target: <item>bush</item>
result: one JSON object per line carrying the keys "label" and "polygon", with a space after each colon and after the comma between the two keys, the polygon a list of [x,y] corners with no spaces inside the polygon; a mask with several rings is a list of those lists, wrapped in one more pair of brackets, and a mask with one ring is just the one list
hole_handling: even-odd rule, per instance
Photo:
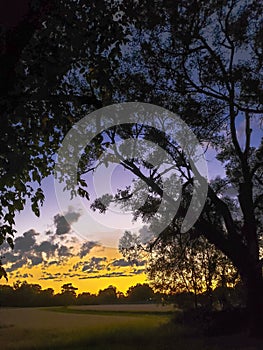
{"label": "bush", "polygon": [[199,332],[204,335],[212,336],[227,335],[238,333],[243,331],[247,328],[248,324],[248,317],[247,312],[245,308],[237,308],[219,311],[212,311],[206,308],[201,308],[197,309],[188,310],[176,315],[173,319],[173,322],[177,323],[194,328]]}

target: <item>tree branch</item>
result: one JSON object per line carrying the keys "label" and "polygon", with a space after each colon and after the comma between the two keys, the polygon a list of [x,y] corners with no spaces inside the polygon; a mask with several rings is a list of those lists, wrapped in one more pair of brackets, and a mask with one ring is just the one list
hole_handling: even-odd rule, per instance
{"label": "tree branch", "polygon": [[32,94],[30,95],[22,94],[18,96],[8,96],[8,100],[13,102],[24,104],[27,102],[32,102],[47,101],[55,103],[65,102],[73,102],[79,105],[83,105],[85,104],[92,105],[97,108],[101,108],[103,105],[101,100],[97,99],[97,97],[93,95],[84,95],[84,96],[68,94],[56,94],[58,95],[52,94]]}

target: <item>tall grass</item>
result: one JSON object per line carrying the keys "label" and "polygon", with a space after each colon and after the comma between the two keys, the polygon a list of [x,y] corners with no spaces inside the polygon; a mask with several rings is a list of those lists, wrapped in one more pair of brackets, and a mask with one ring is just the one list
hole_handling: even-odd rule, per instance
{"label": "tall grass", "polygon": [[[153,314],[141,312],[124,312],[118,313],[113,311],[105,310],[106,314],[96,313],[96,311],[63,309],[59,308],[41,309],[29,309],[1,310],[0,314],[2,326],[0,330],[0,349],[7,350],[63,350],[133,350],[223,350],[263,350],[261,342],[252,342],[243,334],[221,337],[204,337],[185,325],[171,322],[169,314]],[[3,319],[7,321],[5,328]]]}

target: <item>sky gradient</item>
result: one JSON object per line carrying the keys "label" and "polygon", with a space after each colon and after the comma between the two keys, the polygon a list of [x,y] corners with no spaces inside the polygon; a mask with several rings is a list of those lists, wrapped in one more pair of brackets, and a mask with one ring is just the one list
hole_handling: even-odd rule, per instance
{"label": "sky gradient", "polygon": [[[123,171],[120,166],[116,165],[107,169],[105,167],[96,174],[90,175],[87,181],[91,199],[88,203],[78,199],[72,201],[67,198],[63,201],[63,208],[58,203],[54,186],[53,176],[44,179],[42,185],[46,198],[40,212],[39,218],[34,215],[29,204],[26,206],[25,210],[16,216],[16,226],[17,232],[14,251],[12,253],[6,244],[1,247],[1,253],[4,257],[3,262],[8,274],[10,285],[19,280],[25,280],[30,283],[39,283],[43,288],[52,287],[58,293],[63,283],[71,283],[78,288],[78,292],[89,291],[93,293],[110,285],[116,286],[118,290],[125,292],[130,286],[147,281],[145,273],[145,260],[129,263],[121,255],[118,250],[118,243],[126,228],[138,234],[143,225],[141,221],[133,223],[131,213],[126,213],[115,207],[105,214],[94,213],[89,207],[94,199],[107,191],[115,194],[117,188],[123,188],[130,184],[133,177],[127,170]],[[208,148],[206,155],[210,180],[218,176],[224,176],[223,166],[215,159],[216,153],[213,149]],[[262,131],[256,121],[253,126],[252,143],[258,144],[262,135]],[[237,130],[238,137],[242,141],[244,126],[240,120]]]}

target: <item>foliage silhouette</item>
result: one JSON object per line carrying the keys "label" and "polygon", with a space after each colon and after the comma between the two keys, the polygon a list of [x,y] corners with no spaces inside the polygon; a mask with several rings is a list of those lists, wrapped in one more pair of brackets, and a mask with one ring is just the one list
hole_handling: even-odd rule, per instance
{"label": "foliage silhouette", "polygon": [[[254,144],[252,131],[262,127],[262,10],[259,1],[181,0],[175,3],[170,1],[128,1],[122,2],[94,1],[90,2],[67,0],[30,0],[24,18],[11,28],[1,26],[0,81],[1,143],[0,166],[0,244],[6,240],[12,248],[13,242],[15,213],[24,209],[26,198],[30,198],[34,214],[39,215],[39,205],[44,201],[44,194],[41,188],[41,180],[52,173],[55,153],[68,130],[85,113],[113,102],[128,101],[143,101],[163,106],[179,114],[195,132],[202,144],[215,150],[226,174],[226,178],[217,182],[217,186],[209,186],[208,199],[205,209],[191,232],[193,236],[203,236],[227,256],[239,272],[246,289],[251,332],[260,336],[263,319],[263,292],[262,261],[259,248],[262,237],[262,169],[263,141]],[[174,166],[188,175],[178,216],[185,216],[193,177],[189,164],[172,152],[167,139],[154,130],[149,130],[143,135],[135,135],[127,126],[113,131],[118,139],[138,137],[160,142],[161,146],[174,158]],[[161,198],[162,191],[160,177],[151,176],[148,180],[138,168],[135,160],[123,164],[137,176],[151,184],[152,189],[147,204],[135,213],[135,218],[140,216],[147,221],[155,211]],[[99,134],[86,154],[89,166],[106,149]],[[80,164],[79,193],[88,199],[86,184],[80,179],[88,164]],[[6,277],[5,272],[1,266],[0,277]],[[116,199],[122,199],[120,191]],[[149,165],[143,164],[148,171]],[[158,239],[165,237],[165,232]]]}

